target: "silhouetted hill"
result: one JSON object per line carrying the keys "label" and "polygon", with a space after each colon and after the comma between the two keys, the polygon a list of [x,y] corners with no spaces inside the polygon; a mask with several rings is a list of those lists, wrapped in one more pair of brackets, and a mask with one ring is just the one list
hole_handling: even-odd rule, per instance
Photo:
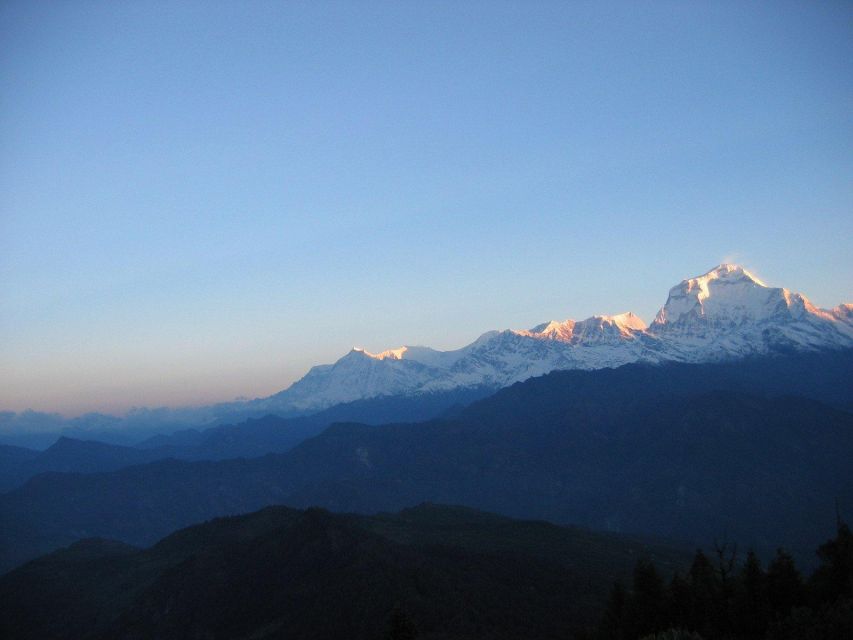
{"label": "silhouetted hill", "polygon": [[[287,453],[250,460],[196,463],[164,461],[107,474],[38,476],[22,488],[0,497],[0,565],[7,567],[83,537],[100,536],[146,545],[177,528],[215,516],[245,512],[275,503],[302,506],[319,505],[337,511],[392,511],[425,501],[463,504],[518,517],[532,517],[616,531],[648,533],[708,546],[714,537],[724,535],[760,549],[780,545],[809,553],[832,525],[835,497],[844,505],[853,503],[853,414],[801,397],[771,395],[798,387],[839,400],[850,390],[853,378],[814,373],[815,360],[792,358],[726,365],[628,366],[613,370],[560,372],[521,383],[474,404],[451,419],[415,424],[371,426],[339,423]],[[849,355],[827,364],[836,375],[851,365]]]}
{"label": "silhouetted hill", "polygon": [[651,558],[666,572],[688,565],[690,554],[662,544],[536,522],[518,521],[458,507],[424,505],[398,513],[367,517],[273,507],[245,516],[217,520],[179,531],[144,551],[106,540],[85,540],[32,562],[0,578],[0,621],[8,637],[24,638],[336,638],[383,638],[395,606],[405,609],[423,638],[558,638],[596,619],[612,581],[627,578],[638,558]]}

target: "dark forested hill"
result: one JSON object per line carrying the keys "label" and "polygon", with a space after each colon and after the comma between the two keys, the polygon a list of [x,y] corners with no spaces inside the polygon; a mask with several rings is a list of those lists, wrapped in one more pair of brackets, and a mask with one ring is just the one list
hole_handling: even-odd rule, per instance
{"label": "dark forested hill", "polygon": [[218,520],[179,531],[145,551],[106,540],[85,540],[32,562],[0,578],[0,634],[16,638],[279,638],[383,638],[397,607],[417,629],[421,638],[565,638],[569,631],[595,621],[613,581],[626,579],[639,558],[653,559],[666,573],[688,565],[689,553],[660,544],[529,521],[518,521],[456,507],[425,505],[399,513],[367,517],[273,507],[245,516]]}
{"label": "dark forested hill", "polygon": [[413,424],[374,426],[339,423],[287,453],[249,460],[195,463],[164,461],[105,474],[45,474],[0,498],[0,565],[7,567],[83,537],[98,536],[147,545],[173,530],[215,516],[245,512],[275,503],[302,506],[320,505],[337,511],[395,510],[424,501],[464,504],[518,517],[532,517],[616,531],[650,533],[706,546],[716,537],[726,536],[765,551],[779,544],[808,554],[833,527],[835,498],[843,507],[853,502],[853,413],[792,393],[798,390],[840,406],[851,396],[852,377],[843,376],[851,360],[835,353],[822,374],[815,373],[816,360],[799,358],[724,365],[628,366],[613,370],[560,372],[521,383],[474,404],[449,419]]}

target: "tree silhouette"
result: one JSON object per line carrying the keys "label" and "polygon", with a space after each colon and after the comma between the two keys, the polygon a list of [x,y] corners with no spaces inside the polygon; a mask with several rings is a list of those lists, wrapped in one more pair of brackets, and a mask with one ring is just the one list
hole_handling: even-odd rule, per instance
{"label": "tree silhouette", "polygon": [[777,618],[788,616],[793,608],[805,604],[805,587],[801,575],[795,566],[793,557],[782,549],[778,549],[776,556],[769,566],[767,572],[767,588],[768,596],[772,610]]}
{"label": "tree silhouette", "polygon": [[636,565],[633,576],[633,589],[627,616],[629,621],[627,637],[633,638],[647,634],[661,628],[666,622],[665,599],[665,589],[663,580],[658,573],[653,563],[647,560],[641,560]]}
{"label": "tree silhouette", "polygon": [[414,640],[418,635],[417,629],[407,611],[398,605],[393,610],[390,617],[388,631],[385,636],[386,640]]}
{"label": "tree silhouette", "polygon": [[821,601],[833,602],[839,598],[853,596],[853,534],[848,526],[838,518],[836,538],[828,541],[820,546],[817,553],[822,562],[812,578],[812,585],[816,595]]}
{"label": "tree silhouette", "polygon": [[734,625],[741,637],[759,639],[765,636],[770,616],[770,606],[767,591],[767,577],[761,566],[759,559],[753,551],[749,551],[745,562],[736,585],[733,605],[734,615]]}
{"label": "tree silhouette", "polygon": [[717,603],[720,589],[718,585],[716,572],[708,557],[699,549],[695,555],[688,575],[692,594],[692,606],[688,621],[689,628],[702,632],[710,626],[712,620],[717,618]]}
{"label": "tree silhouette", "polygon": [[666,587],[652,563],[640,560],[635,569],[632,592],[627,592],[618,585],[613,588],[605,614],[597,631],[591,637],[597,640],[666,640],[703,638],[707,640],[830,640],[853,637],[853,533],[848,526],[839,520],[836,536],[818,548],[821,563],[808,582],[804,582],[790,554],[780,548],[765,573],[756,554],[750,550],[741,566],[736,565],[733,545],[715,545],[718,563],[714,564],[701,550],[697,552],[685,579],[676,573]]}
{"label": "tree silhouette", "polygon": [[599,635],[606,640],[620,640],[624,637],[623,630],[625,622],[626,606],[628,596],[624,587],[621,583],[617,582],[612,587],[606,608],[603,616]]}
{"label": "tree silhouette", "polygon": [[686,627],[689,623],[693,606],[693,596],[690,584],[686,579],[676,572],[671,581],[669,587],[669,619],[676,628]]}

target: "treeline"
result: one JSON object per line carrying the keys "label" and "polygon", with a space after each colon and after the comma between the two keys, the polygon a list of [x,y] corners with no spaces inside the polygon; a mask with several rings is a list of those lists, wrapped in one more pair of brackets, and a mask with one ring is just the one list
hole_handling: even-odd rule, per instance
{"label": "treeline", "polygon": [[711,557],[698,550],[687,575],[674,574],[668,585],[651,562],[642,561],[636,566],[630,591],[618,583],[613,588],[603,617],[597,629],[580,636],[587,640],[635,640],[639,638],[654,640],[820,640],[853,638],[853,535],[847,525],[839,520],[836,537],[819,546],[820,565],[807,580],[803,577],[789,554],[780,549],[765,569],[756,554],[750,551],[742,562],[738,561],[737,548],[729,544],[717,544]]}

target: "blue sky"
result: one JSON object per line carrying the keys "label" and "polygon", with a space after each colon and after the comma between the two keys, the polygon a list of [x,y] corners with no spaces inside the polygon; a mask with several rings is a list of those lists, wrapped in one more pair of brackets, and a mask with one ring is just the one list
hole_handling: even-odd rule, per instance
{"label": "blue sky", "polygon": [[822,307],[853,299],[853,4],[845,2],[555,3],[527,2],[365,2],[3,3],[0,7],[0,409],[119,412],[131,406],[179,405],[270,394],[288,385],[314,364],[333,361],[355,344],[374,351],[409,343],[456,349],[492,328],[527,327],[545,320],[633,310],[649,322],[672,285],[726,260],[741,262],[771,284],[801,291]]}

